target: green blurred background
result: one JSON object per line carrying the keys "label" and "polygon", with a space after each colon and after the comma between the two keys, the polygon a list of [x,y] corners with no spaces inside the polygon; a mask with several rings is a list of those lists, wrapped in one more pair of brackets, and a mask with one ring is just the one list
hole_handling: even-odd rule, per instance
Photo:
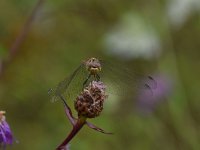
{"label": "green blurred background", "polygon": [[[6,111],[7,120],[10,125],[15,137],[20,143],[15,143],[7,149],[26,150],[48,150],[56,148],[72,129],[65,115],[62,103],[58,102],[51,103],[47,93],[49,89],[71,73],[82,61],[92,56],[115,62],[121,61],[130,66],[135,65],[141,70],[157,74],[163,74],[173,80],[173,88],[170,93],[158,99],[166,99],[147,114],[140,113],[136,108],[135,99],[128,97],[111,97],[106,101],[104,110],[101,116],[89,121],[106,130],[114,132],[114,135],[104,135],[85,127],[80,132],[70,143],[70,150],[88,150],[93,149],[100,150],[104,149],[127,150],[196,150],[200,150],[200,102],[199,81],[200,71],[198,67],[200,63],[200,1],[196,0],[106,0],[67,0],[40,0],[39,7],[36,0],[0,0],[0,7],[0,109]],[[28,25],[24,25],[36,5],[36,10],[32,19],[28,21],[30,24],[16,49],[12,52],[12,47],[19,36]],[[70,105],[73,107],[73,100]]]}

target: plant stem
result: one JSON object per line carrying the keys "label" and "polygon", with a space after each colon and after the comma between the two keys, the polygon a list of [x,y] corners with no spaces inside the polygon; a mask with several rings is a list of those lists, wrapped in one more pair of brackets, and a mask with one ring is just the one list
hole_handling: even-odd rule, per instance
{"label": "plant stem", "polygon": [[42,4],[45,0],[38,0],[30,15],[27,19],[22,28],[19,34],[16,38],[11,47],[9,50],[9,56],[7,60],[5,61],[0,62],[0,76],[8,64],[16,54],[17,52],[18,50],[19,52],[20,47],[26,38],[30,30],[30,28],[36,16],[38,11]]}
{"label": "plant stem", "polygon": [[82,118],[84,117],[80,118],[79,118],[76,123],[73,127],[72,131],[71,131],[67,137],[56,149],[57,150],[61,150],[65,149],[66,146],[73,138],[83,126],[86,122],[86,118]]}
{"label": "plant stem", "polygon": [[65,111],[66,115],[70,122],[73,126],[76,124],[76,120],[77,120],[72,114],[72,112],[65,99],[62,95],[59,96],[63,102],[65,109]]}

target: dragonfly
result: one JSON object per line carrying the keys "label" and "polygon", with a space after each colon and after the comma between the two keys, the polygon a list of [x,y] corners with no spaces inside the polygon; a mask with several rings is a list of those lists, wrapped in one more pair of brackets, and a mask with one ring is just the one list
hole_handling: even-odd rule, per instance
{"label": "dragonfly", "polygon": [[[75,100],[77,96],[84,88],[86,86],[93,80],[98,81],[103,81],[107,86],[108,91],[108,95],[113,94],[121,95],[125,94],[127,89],[131,90],[138,89],[148,90],[150,94],[149,93],[150,97],[153,94],[152,89],[155,89],[157,85],[156,86],[156,81],[150,76],[145,76],[124,65],[115,63],[113,64],[109,62],[107,63],[94,57],[92,57],[87,60],[82,62],[73,72],[70,76],[66,78],[58,84],[55,88],[51,88],[48,93],[51,97],[52,102],[56,101],[61,98],[62,99],[64,98],[63,97],[68,100],[69,99]],[[109,90],[111,86],[116,88],[118,90]]]}

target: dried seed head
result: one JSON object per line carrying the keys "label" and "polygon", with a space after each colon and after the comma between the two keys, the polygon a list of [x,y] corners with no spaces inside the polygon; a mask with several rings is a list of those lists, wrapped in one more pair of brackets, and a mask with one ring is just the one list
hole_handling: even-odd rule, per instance
{"label": "dried seed head", "polygon": [[84,88],[83,92],[76,98],[75,105],[75,109],[77,110],[78,114],[78,116],[83,116],[89,118],[93,118],[99,116],[101,112],[103,109],[103,105],[104,101],[107,97],[107,95],[105,93],[105,88],[106,88],[103,82],[97,81],[92,81],[88,86]]}

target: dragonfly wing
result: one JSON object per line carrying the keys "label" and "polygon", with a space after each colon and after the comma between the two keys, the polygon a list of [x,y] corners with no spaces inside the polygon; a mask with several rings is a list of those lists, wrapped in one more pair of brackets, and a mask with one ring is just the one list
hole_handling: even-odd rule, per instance
{"label": "dragonfly wing", "polygon": [[58,100],[59,98],[60,100],[60,96],[64,96],[66,100],[67,99],[71,99],[75,100],[76,96],[80,93],[82,89],[82,85],[85,80],[87,77],[88,73],[86,69],[84,64],[81,64],[80,66],[76,68],[74,72],[68,77],[59,83],[54,89],[50,89],[49,94],[51,97],[51,101],[53,102]]}
{"label": "dragonfly wing", "polygon": [[[145,76],[144,74],[137,70],[137,68],[132,66],[127,66],[126,64],[120,63],[107,62],[103,62],[102,65],[102,71],[100,75],[101,76],[101,80],[105,82],[105,83],[108,82],[108,85],[106,86],[114,87],[113,90],[109,91],[111,94],[115,94],[123,96],[128,93],[127,92],[127,91],[131,91],[135,92],[142,89],[143,90],[149,90],[149,93],[152,93],[152,89],[156,88],[156,81],[150,76]],[[107,89],[109,90],[109,87]]]}

